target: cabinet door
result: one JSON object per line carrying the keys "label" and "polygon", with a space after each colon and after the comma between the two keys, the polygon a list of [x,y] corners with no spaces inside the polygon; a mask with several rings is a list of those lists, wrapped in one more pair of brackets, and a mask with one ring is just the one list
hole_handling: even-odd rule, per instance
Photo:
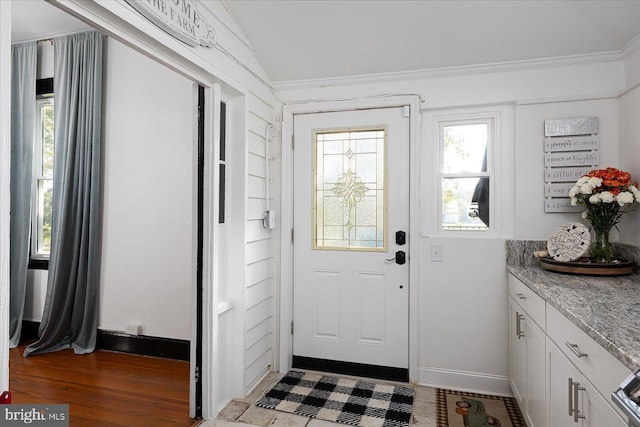
{"label": "cabinet door", "polygon": [[[628,425],[599,393],[591,383],[584,377],[551,340],[547,338],[548,373],[549,389],[548,402],[550,406],[550,425],[554,427],[561,426],[602,427],[622,427]],[[577,424],[575,418],[575,407],[579,408]]]}
{"label": "cabinet door", "polygon": [[510,323],[509,330],[510,336],[509,340],[510,356],[510,380],[512,390],[522,412],[526,413],[526,346],[524,334],[524,316],[523,311],[519,305],[510,297],[509,302]]}
{"label": "cabinet door", "polygon": [[526,344],[526,382],[527,387],[526,396],[526,408],[525,415],[527,423],[529,427],[547,427],[546,392],[546,383],[545,346],[546,336],[544,332],[529,316],[525,314],[524,323],[525,338]]}
{"label": "cabinet door", "polygon": [[590,383],[585,388],[585,393],[589,401],[589,412],[587,415],[588,426],[592,427],[606,426],[609,427],[624,427],[629,425],[620,416],[597,391]]}
{"label": "cabinet door", "polygon": [[[586,382],[577,370],[551,340],[547,339],[546,351],[547,355],[547,373],[548,389],[547,401],[549,409],[549,425],[554,427],[575,426],[583,427],[587,425],[584,418],[578,418],[578,423],[574,423],[574,417],[576,406],[575,396],[573,392],[575,383],[579,384]],[[588,413],[588,407],[584,406],[589,403],[584,397],[583,393],[579,391],[578,396],[577,408],[579,411],[578,415],[582,415]]]}

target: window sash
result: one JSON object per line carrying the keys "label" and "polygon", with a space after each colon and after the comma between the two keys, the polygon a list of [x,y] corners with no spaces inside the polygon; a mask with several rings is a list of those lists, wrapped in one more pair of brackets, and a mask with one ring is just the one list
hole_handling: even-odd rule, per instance
{"label": "window sash", "polygon": [[[493,231],[496,227],[495,220],[495,212],[496,208],[495,195],[496,186],[495,185],[494,156],[496,141],[496,121],[495,117],[482,117],[464,118],[449,120],[445,120],[438,122],[438,136],[439,160],[437,178],[437,188],[438,200],[437,221],[438,229],[447,233],[485,233]],[[449,226],[445,224],[444,217],[444,201],[443,186],[446,180],[458,179],[457,178],[463,179],[468,178],[488,178],[489,182],[489,222],[490,226],[486,227],[470,226]],[[487,131],[486,155],[487,155],[485,171],[469,172],[445,172],[445,129],[449,127],[458,126],[467,126],[469,125],[487,125]],[[471,202],[468,207],[471,209]]]}
{"label": "window sash", "polygon": [[33,196],[31,242],[31,258],[38,259],[49,259],[50,249],[46,247],[44,236],[44,217],[45,193],[47,188],[52,188],[53,182],[53,178],[52,174],[43,175],[43,168],[44,122],[43,111],[45,107],[54,106],[54,101],[52,97],[41,98],[36,101],[36,128],[34,146],[34,160],[33,168],[34,172],[32,196]]}

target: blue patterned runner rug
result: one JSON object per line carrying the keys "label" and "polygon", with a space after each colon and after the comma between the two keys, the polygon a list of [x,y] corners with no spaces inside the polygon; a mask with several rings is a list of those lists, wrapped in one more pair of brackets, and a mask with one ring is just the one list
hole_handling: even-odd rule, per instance
{"label": "blue patterned runner rug", "polygon": [[363,427],[405,427],[409,425],[413,406],[414,392],[413,387],[380,384],[319,374],[290,371],[257,402],[257,406],[324,420]]}

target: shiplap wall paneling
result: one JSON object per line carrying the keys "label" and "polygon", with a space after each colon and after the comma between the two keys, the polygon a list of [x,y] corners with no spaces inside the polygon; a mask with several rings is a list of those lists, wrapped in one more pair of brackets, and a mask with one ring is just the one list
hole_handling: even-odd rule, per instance
{"label": "shiplap wall paneling", "polygon": [[272,182],[267,176],[267,165],[266,135],[268,127],[273,121],[273,106],[259,96],[252,93],[248,98],[247,129],[247,196],[245,229],[246,249],[245,256],[246,264],[245,303],[245,387],[247,392],[256,385],[272,364],[273,346],[274,281],[273,270],[275,247],[273,232],[264,228],[262,218],[268,205],[267,198],[272,189],[266,189]]}

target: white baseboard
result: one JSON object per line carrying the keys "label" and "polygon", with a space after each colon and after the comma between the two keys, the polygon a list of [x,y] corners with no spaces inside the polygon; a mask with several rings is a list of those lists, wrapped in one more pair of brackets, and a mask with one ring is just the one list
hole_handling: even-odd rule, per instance
{"label": "white baseboard", "polygon": [[419,385],[478,393],[514,397],[511,390],[509,378],[505,376],[452,370],[438,368],[424,367],[419,367]]}

